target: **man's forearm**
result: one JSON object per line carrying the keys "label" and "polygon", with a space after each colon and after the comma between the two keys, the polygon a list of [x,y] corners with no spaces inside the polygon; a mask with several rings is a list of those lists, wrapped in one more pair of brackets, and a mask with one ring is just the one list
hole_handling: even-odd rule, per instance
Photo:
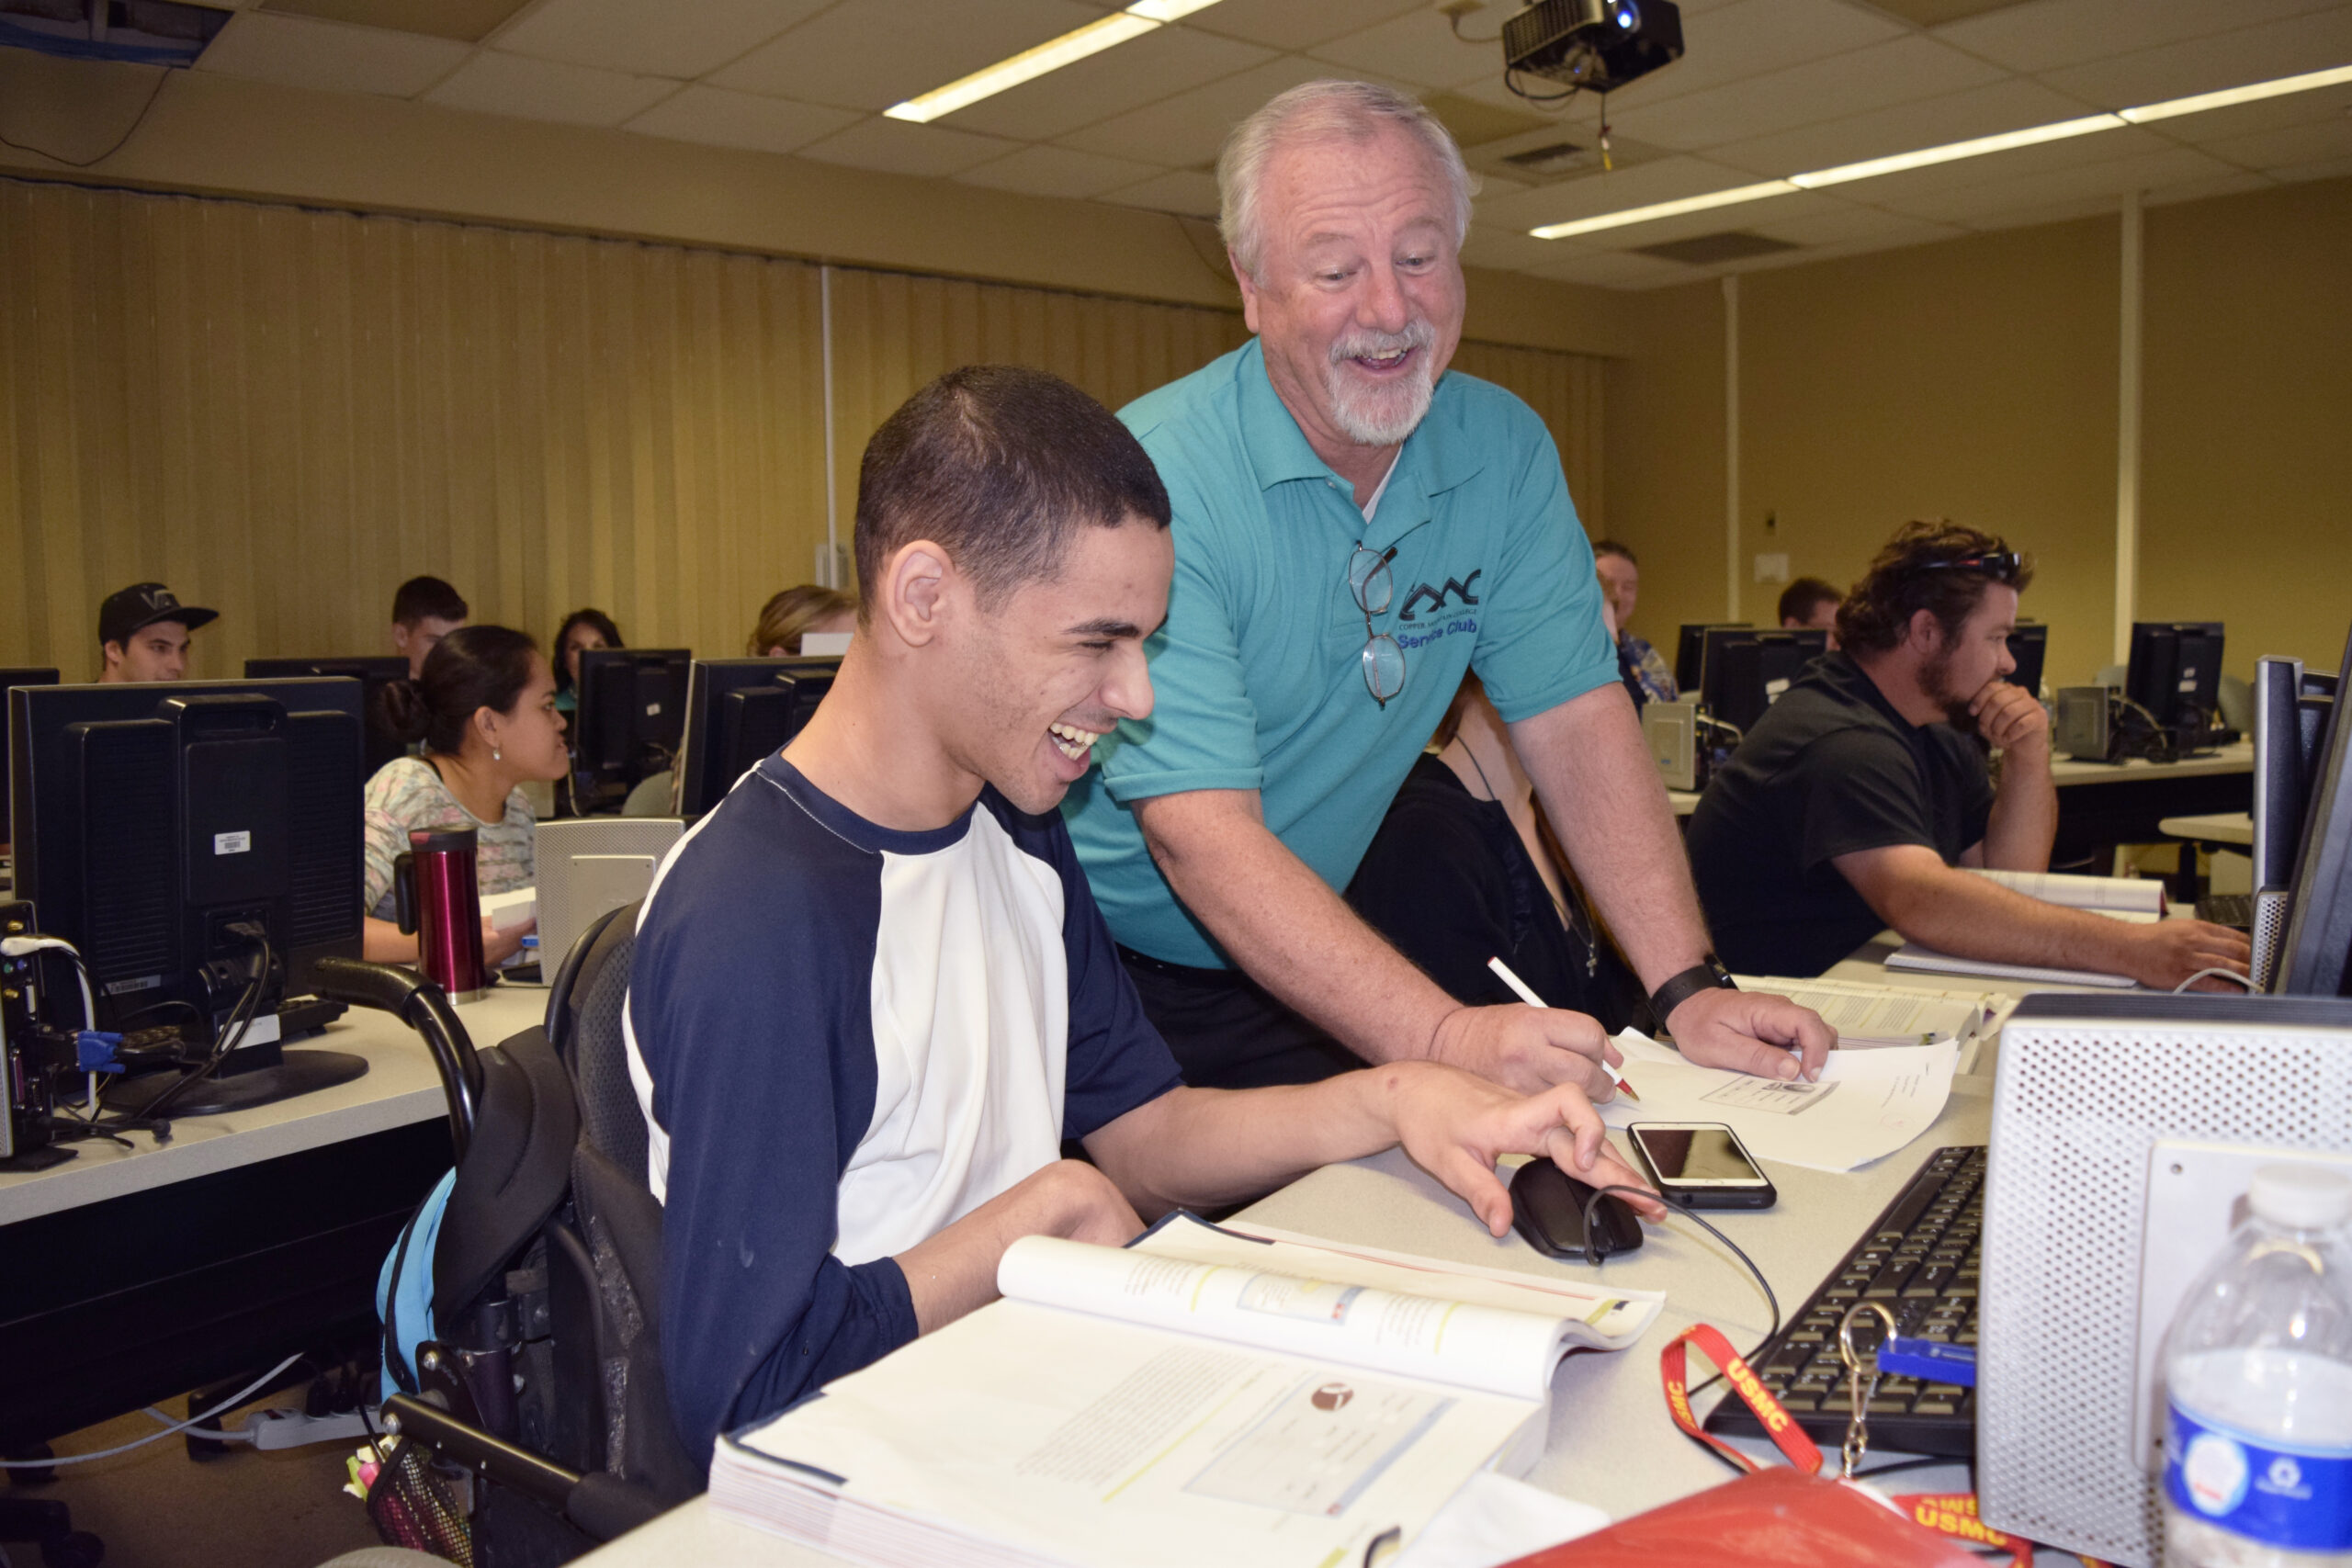
{"label": "man's forearm", "polygon": [[1459,1005],[1371,929],[1334,891],[1263,826],[1246,796],[1230,792],[1201,792],[1145,801],[1137,811],[1152,854],[1180,899],[1258,984],[1365,1060],[1377,1063],[1426,1056],[1439,1023]]}
{"label": "man's forearm", "polygon": [[2047,746],[2032,750],[2018,750],[2004,753],[2002,775],[1989,817],[1984,847],[1985,865],[1996,870],[2047,872],[2057,827],[2058,801]]}
{"label": "man's forearm", "polygon": [[1652,988],[1704,958],[1710,944],[1679,830],[1631,705],[1621,687],[1613,684],[1589,693],[1511,727],[1513,740],[1579,877],[1646,987]]}
{"label": "man's forearm", "polygon": [[1874,910],[1907,940],[1947,953],[1996,962],[2112,972],[2129,972],[2128,948],[2134,927],[2104,916],[2055,905],[2022,896],[1967,872],[1939,865],[1905,877],[1896,887],[1872,900]]}

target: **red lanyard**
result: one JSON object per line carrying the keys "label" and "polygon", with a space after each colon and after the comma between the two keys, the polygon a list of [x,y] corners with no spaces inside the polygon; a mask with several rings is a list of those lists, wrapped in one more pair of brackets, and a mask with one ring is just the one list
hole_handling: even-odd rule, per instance
{"label": "red lanyard", "polygon": [[1677,1336],[1661,1352],[1661,1371],[1669,1411],[1677,1426],[1687,1435],[1706,1445],[1750,1473],[1763,1468],[1735,1448],[1702,1429],[1690,1406],[1686,1371],[1686,1344],[1691,1344],[1723,1370],[1724,1378],[1758,1417],[1771,1438],[1799,1472],[1817,1475],[1824,1462],[1820,1450],[1764,1385],[1721,1332],[1702,1322]]}

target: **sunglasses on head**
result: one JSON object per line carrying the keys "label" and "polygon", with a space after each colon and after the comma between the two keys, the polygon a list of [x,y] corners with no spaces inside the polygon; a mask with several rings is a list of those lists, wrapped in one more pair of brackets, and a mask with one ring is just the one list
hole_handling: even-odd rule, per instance
{"label": "sunglasses on head", "polygon": [[2004,578],[2016,575],[2022,567],[2022,554],[2013,551],[2003,551],[1920,563],[1918,570],[1953,570],[1983,572]]}

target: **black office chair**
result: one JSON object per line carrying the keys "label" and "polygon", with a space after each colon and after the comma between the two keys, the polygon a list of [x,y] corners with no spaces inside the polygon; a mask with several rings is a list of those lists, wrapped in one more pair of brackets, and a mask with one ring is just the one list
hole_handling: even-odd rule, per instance
{"label": "black office chair", "polygon": [[[408,1439],[370,1495],[370,1512],[386,1541],[470,1560],[536,1565],[565,1562],[704,1488],[705,1474],[675,1436],[660,1361],[661,1209],[645,1181],[647,1134],[628,1075],[620,1029],[638,913],[634,905],[605,916],[583,933],[553,981],[545,1021],[481,1054],[481,1089],[434,1254],[434,1321],[442,1337],[417,1346],[411,1393],[386,1401],[384,1427]],[[479,1490],[452,1486],[429,1455],[487,1483]],[[407,1364],[387,1325],[387,1364]]]}

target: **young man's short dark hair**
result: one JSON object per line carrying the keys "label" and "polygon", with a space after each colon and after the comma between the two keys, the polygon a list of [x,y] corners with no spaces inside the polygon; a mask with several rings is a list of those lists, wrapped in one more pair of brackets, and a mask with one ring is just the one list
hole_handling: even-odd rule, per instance
{"label": "young man's short dark hair", "polygon": [[1167,492],[1152,462],[1134,435],[1094,399],[1056,376],[1020,366],[970,366],[950,372],[925,387],[890,416],[870,441],[862,461],[855,519],[855,556],[862,607],[880,601],[883,572],[897,549],[925,537],[944,547],[987,604],[1030,581],[1052,578],[1059,571],[1073,529],[1081,523],[1114,528],[1136,517],[1165,529],[1171,516]]}
{"label": "young man's short dark hair", "polygon": [[1638,560],[1634,552],[1627,545],[1613,539],[1602,539],[1593,543],[1591,549],[1596,561],[1605,558],[1613,557],[1623,558],[1638,569]]}
{"label": "young man's short dark hair", "polygon": [[1780,597],[1778,604],[1778,617],[1782,626],[1793,622],[1801,626],[1809,626],[1819,606],[1824,603],[1838,604],[1845,596],[1827,581],[1805,575],[1790,583]]}
{"label": "young man's short dark hair", "polygon": [[469,604],[451,583],[436,577],[425,575],[409,579],[396,590],[391,619],[395,625],[413,626],[427,618],[461,623],[469,618]]}
{"label": "young man's short dark hair", "polygon": [[2022,592],[2031,581],[2031,563],[1999,536],[1940,519],[1905,523],[1873,559],[1866,575],[1839,606],[1837,626],[1839,644],[1849,653],[1867,655],[1889,652],[1901,644],[1914,615],[1923,609],[1934,614],[1947,638],[1955,637],[1988,587],[1997,582]]}

